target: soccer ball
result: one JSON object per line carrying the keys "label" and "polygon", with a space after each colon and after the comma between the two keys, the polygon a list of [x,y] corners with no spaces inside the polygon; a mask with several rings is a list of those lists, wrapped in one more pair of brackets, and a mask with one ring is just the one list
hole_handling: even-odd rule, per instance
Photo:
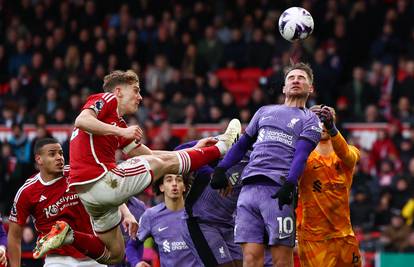
{"label": "soccer ball", "polygon": [[278,21],[279,31],[283,38],[291,42],[297,40],[301,40],[305,39],[313,32],[314,26],[314,22],[312,17],[310,13],[306,9],[299,7],[292,7],[285,10],[280,17]]}

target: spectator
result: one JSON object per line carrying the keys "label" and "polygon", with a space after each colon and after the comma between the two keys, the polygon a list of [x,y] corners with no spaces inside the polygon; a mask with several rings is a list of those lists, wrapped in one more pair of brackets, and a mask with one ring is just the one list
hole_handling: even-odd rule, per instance
{"label": "spectator", "polygon": [[38,112],[43,113],[47,115],[49,119],[53,117],[55,112],[59,105],[58,93],[57,88],[53,87],[49,87],[46,92],[44,99],[39,103],[38,108]]}
{"label": "spectator", "polygon": [[408,240],[404,242],[404,244],[401,249],[401,252],[409,253],[413,253],[414,251],[414,232],[412,231],[409,235],[407,239]]}
{"label": "spectator", "polygon": [[260,28],[256,28],[253,32],[252,41],[248,44],[247,53],[247,65],[257,67],[264,69],[269,66],[271,61],[272,55],[272,49],[270,45],[263,39],[263,32]]}
{"label": "spectator", "polygon": [[412,108],[409,97],[403,96],[398,99],[397,109],[395,114],[396,118],[398,118],[399,121],[412,124],[414,123],[414,116],[412,110]]}
{"label": "spectator", "polygon": [[361,120],[360,114],[364,114],[364,108],[371,104],[377,103],[378,99],[377,100],[378,93],[365,80],[365,70],[361,67],[355,67],[353,70],[353,78],[351,82],[344,87],[341,91],[341,95],[345,97],[349,103],[352,103],[352,116],[356,119]]}
{"label": "spectator", "polygon": [[207,26],[204,33],[204,38],[198,43],[197,48],[198,54],[203,62],[206,62],[208,69],[213,70],[217,69],[222,59],[223,51],[223,45],[217,37],[215,28],[212,26]]}
{"label": "spectator", "polygon": [[223,118],[231,119],[233,118],[237,118],[239,114],[238,113],[238,109],[235,103],[235,101],[233,95],[228,92],[224,92],[221,99],[221,104],[220,108],[222,112],[223,116]]}
{"label": "spectator", "polygon": [[184,115],[182,111],[185,109],[186,103],[184,99],[183,94],[180,92],[176,92],[173,96],[170,102],[167,107],[168,118],[169,122],[173,123],[182,122],[184,119]]}
{"label": "spectator", "polygon": [[24,39],[19,39],[16,44],[16,53],[13,53],[10,57],[10,59],[8,69],[9,73],[15,75],[17,74],[19,69],[22,65],[26,65],[26,66],[30,65],[31,61],[31,55],[28,51],[28,45]]}
{"label": "spectator", "polygon": [[411,190],[409,187],[407,179],[403,178],[404,177],[401,177],[397,178],[393,187],[393,191],[392,195],[393,195],[391,204],[391,208],[398,210],[402,210],[403,207],[407,202],[410,198],[411,194],[412,196]]}
{"label": "spectator", "polygon": [[207,102],[205,95],[201,92],[200,92],[198,93],[197,93],[194,99],[194,106],[195,106],[198,118],[198,121],[201,123],[205,123],[209,122],[209,113],[208,115],[209,109],[209,105]]}
{"label": "spectator", "polygon": [[391,217],[391,225],[387,226],[382,233],[380,241],[385,251],[390,252],[398,252],[402,250],[404,246],[405,241],[408,236],[410,232],[410,227],[406,225],[403,217],[399,214],[396,214]]}
{"label": "spectator", "polygon": [[251,114],[253,114],[261,107],[267,104],[267,102],[265,98],[265,95],[262,89],[258,88],[256,88],[253,92],[247,106]]}
{"label": "spectator", "polygon": [[372,229],[373,223],[374,215],[372,211],[372,204],[370,200],[370,196],[363,190],[358,190],[354,196],[354,201],[351,203],[350,208],[351,220],[353,227],[364,230],[364,231],[368,231]]}
{"label": "spectator", "polygon": [[391,220],[392,215],[390,207],[392,196],[390,192],[384,191],[382,195],[380,196],[379,203],[375,209],[374,222],[374,229],[382,231],[389,224]]}
{"label": "spectator", "polygon": [[31,148],[31,143],[27,136],[24,132],[23,129],[23,125],[19,124],[13,124],[12,127],[12,134],[8,141],[12,149],[13,154],[16,155],[16,156],[18,163],[27,164],[31,163],[30,162],[31,154],[30,146]]}
{"label": "spectator", "polygon": [[146,74],[146,91],[151,94],[158,89],[165,90],[166,84],[172,80],[173,70],[168,64],[166,56],[161,54],[155,55],[154,65],[149,67]]}
{"label": "spectator", "polygon": [[229,67],[242,68],[247,65],[247,57],[246,59],[247,46],[243,39],[242,33],[239,28],[233,28],[231,31],[231,41],[225,45],[223,53],[223,59],[222,59],[224,67]]}
{"label": "spectator", "polygon": [[393,166],[393,172],[395,168],[398,171],[401,167],[401,163],[399,157],[398,151],[395,145],[389,135],[386,129],[378,131],[378,136],[377,140],[373,143],[372,148],[370,155],[370,160],[372,164],[377,164],[376,169],[377,174],[380,172],[379,168],[381,164],[382,160],[388,159],[392,161]]}

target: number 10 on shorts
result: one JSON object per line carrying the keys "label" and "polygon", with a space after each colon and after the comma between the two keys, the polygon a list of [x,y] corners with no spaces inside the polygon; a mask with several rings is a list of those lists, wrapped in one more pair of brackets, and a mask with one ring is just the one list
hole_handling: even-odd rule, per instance
{"label": "number 10 on shorts", "polygon": [[[294,230],[294,223],[292,218],[290,217],[277,217],[278,224],[279,234],[286,234],[290,235]],[[280,238],[283,239],[282,235]]]}

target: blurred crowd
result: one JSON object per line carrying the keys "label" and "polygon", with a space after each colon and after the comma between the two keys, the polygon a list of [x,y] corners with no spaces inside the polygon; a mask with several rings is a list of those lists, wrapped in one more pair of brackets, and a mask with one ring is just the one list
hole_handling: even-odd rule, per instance
{"label": "blurred crowd", "polygon": [[[369,1],[333,0],[274,1],[220,0],[197,1],[185,0],[166,1],[162,0],[109,1],[75,0],[58,1],[48,0],[0,1],[0,124],[12,128],[12,136],[1,144],[0,162],[0,211],[7,216],[11,200],[17,189],[34,171],[32,150],[33,143],[24,132],[24,124],[36,125],[36,138],[49,136],[45,126],[52,124],[72,124],[88,95],[101,91],[103,77],[114,69],[131,69],[138,73],[144,99],[136,116],[127,118],[130,123],[139,123],[147,133],[147,145],[159,149],[171,149],[183,140],[171,134],[171,123],[187,124],[190,130],[186,139],[194,139],[199,137],[192,125],[200,123],[219,123],[235,116],[247,124],[259,106],[282,102],[283,69],[292,62],[301,61],[309,62],[314,71],[316,92],[311,98],[308,104],[323,103],[336,108],[339,125],[346,122],[388,123],[388,127],[380,131],[371,149],[362,149],[362,158],[355,175],[351,208],[352,223],[363,238],[361,245],[364,250],[414,251],[414,109],[414,20],[414,4],[408,0],[373,0]],[[312,13],[315,23],[314,34],[304,42],[289,43],[281,38],[277,30],[277,20],[284,8],[301,5]],[[260,76],[250,85],[241,102],[232,84],[219,74],[223,70],[242,71],[248,69],[260,70]],[[62,144],[67,152],[68,142]],[[155,126],[161,129],[154,134]],[[377,231],[381,235],[369,235]]]}

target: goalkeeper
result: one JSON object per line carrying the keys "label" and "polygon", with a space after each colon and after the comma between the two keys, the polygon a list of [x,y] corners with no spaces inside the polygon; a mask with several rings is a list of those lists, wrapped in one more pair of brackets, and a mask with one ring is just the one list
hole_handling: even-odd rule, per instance
{"label": "goalkeeper", "polygon": [[349,199],[353,173],[356,164],[360,156],[359,150],[355,147],[348,144],[335,126],[335,109],[325,106],[314,106],[310,109],[315,112],[324,124],[321,140],[314,151],[309,156],[304,172],[299,181],[298,221],[297,222],[299,255],[301,266],[361,266],[361,258],[357,241],[353,232],[350,219]]}
{"label": "goalkeeper", "polygon": [[243,266],[263,266],[265,246],[270,246],[273,264],[277,266],[293,266],[293,249],[295,238],[295,224],[293,199],[295,194],[297,181],[305,166],[308,155],[316,146],[320,139],[322,130],[320,122],[316,115],[305,107],[308,97],[313,91],[313,76],[311,68],[302,62],[289,67],[285,75],[285,84],[282,90],[286,97],[284,104],[266,106],[262,107],[257,111],[246,129],[245,133],[231,149],[215,170],[210,185],[215,189],[220,189],[227,186],[225,171],[242,159],[246,151],[252,146],[250,159],[242,174],[243,187],[239,196],[237,205],[235,229],[235,242],[240,243],[243,251]]}

